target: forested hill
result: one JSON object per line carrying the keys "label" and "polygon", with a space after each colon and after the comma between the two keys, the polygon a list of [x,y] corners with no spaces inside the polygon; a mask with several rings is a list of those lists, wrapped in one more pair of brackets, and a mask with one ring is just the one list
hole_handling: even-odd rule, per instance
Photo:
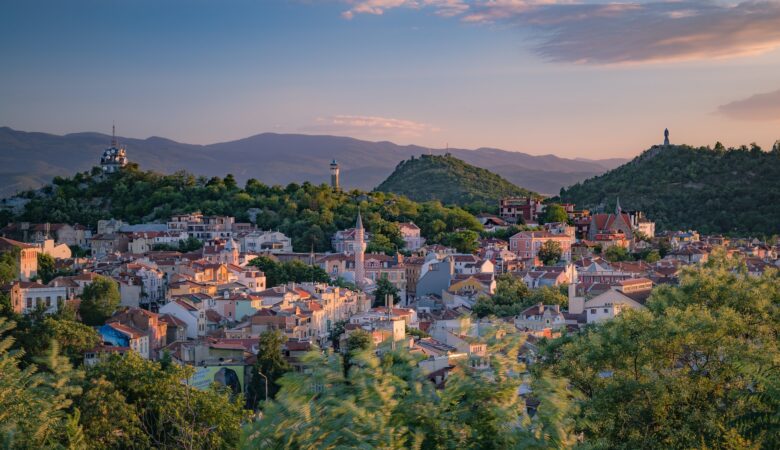
{"label": "forested hill", "polygon": [[485,169],[473,166],[448,154],[443,155],[425,155],[400,162],[392,174],[376,188],[376,191],[397,193],[418,201],[439,200],[445,204],[453,204],[472,206],[476,209],[495,208],[499,198],[506,196],[538,195],[529,190],[516,186],[500,176]]}
{"label": "forested hill", "polygon": [[772,151],[766,152],[756,146],[727,149],[718,144],[712,149],[708,147],[694,148],[688,146],[654,147],[622,166],[561,191],[562,200],[576,203],[578,207],[612,211],[618,196],[623,209],[642,210],[663,229],[694,229],[708,233],[730,233],[771,235],[780,234],[780,145],[776,144]]}
{"label": "forested hill", "polygon": [[336,192],[325,184],[316,185],[309,183],[268,186],[255,179],[248,180],[242,189],[233,176],[204,178],[183,171],[168,175],[139,170],[136,164],[130,164],[119,173],[106,176],[97,168],[91,172],[81,172],[70,178],[56,177],[51,184],[41,189],[24,193],[20,196],[29,200],[22,211],[14,216],[8,209],[0,211],[0,227],[10,221],[25,221],[41,223],[80,223],[94,228],[98,220],[113,218],[131,223],[150,222],[166,222],[171,215],[198,211],[208,215],[232,215],[240,222],[250,222],[250,211],[256,212],[256,223],[259,228],[278,230],[290,236],[296,251],[308,252],[312,247],[318,251],[330,250],[330,237],[338,230],[354,226],[359,207],[362,212],[364,223],[373,236],[369,251],[393,252],[404,244],[395,222],[414,221],[430,242],[439,242],[462,248],[475,239],[481,225],[474,216],[459,208],[447,208],[436,202],[418,203],[401,196],[379,192],[369,193],[357,190]]}

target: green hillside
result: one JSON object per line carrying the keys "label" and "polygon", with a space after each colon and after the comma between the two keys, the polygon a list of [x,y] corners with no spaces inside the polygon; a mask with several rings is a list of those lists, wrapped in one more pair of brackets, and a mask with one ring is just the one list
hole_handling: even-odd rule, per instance
{"label": "green hillside", "polygon": [[511,183],[500,176],[485,169],[473,166],[448,154],[443,155],[425,155],[400,162],[392,174],[374,190],[379,191],[400,194],[417,201],[438,200],[445,204],[456,204],[465,206],[495,208],[500,197],[508,196],[539,195]]}
{"label": "green hillside", "polygon": [[368,250],[392,253],[404,244],[395,222],[415,221],[430,242],[456,246],[464,239],[460,230],[480,231],[482,227],[475,217],[460,208],[447,208],[436,202],[416,203],[404,197],[380,192],[368,193],[359,190],[335,191],[325,184],[317,185],[310,183],[269,186],[255,179],[248,180],[242,189],[232,175],[210,178],[198,177],[183,171],[168,175],[140,170],[136,164],[130,164],[118,174],[104,177],[98,167],[91,172],[80,172],[71,178],[55,177],[51,184],[39,190],[20,194],[29,201],[17,215],[7,209],[0,210],[0,227],[11,221],[80,223],[94,228],[98,220],[116,218],[130,223],[151,222],[165,223],[171,215],[199,211],[208,215],[232,215],[240,222],[248,222],[253,219],[258,227],[265,230],[279,230],[290,237],[295,251],[330,251],[330,237],[338,230],[354,226],[358,210],[362,212],[364,224],[374,237]]}
{"label": "green hillside", "polygon": [[726,233],[771,235],[780,234],[780,145],[776,144],[772,151],[767,152],[756,146],[726,149],[718,143],[714,149],[708,147],[694,148],[687,146],[653,147],[630,162],[618,168],[561,191],[562,200],[576,203],[580,207],[611,211],[618,196],[623,209],[641,209],[663,229],[694,229],[707,233]]}

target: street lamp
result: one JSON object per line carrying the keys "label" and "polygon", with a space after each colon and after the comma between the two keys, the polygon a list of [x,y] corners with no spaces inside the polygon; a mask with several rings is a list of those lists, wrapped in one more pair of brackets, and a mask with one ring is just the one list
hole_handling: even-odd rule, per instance
{"label": "street lamp", "polygon": [[258,368],[257,373],[264,378],[265,382],[265,400],[267,403],[268,397],[268,379]]}

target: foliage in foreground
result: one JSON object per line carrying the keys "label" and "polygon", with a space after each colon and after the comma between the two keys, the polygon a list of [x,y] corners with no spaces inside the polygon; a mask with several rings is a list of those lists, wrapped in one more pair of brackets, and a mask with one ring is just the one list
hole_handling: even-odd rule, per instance
{"label": "foliage in foreground", "polygon": [[742,265],[716,254],[704,268],[686,270],[678,287],[660,287],[653,294],[646,311],[625,311],[617,318],[578,334],[552,341],[546,348],[546,368],[570,380],[572,387],[583,395],[577,426],[589,444],[602,448],[777,448],[780,425],[778,387],[780,360],[780,282],[776,270],[759,277],[749,276]]}
{"label": "foliage in foreground", "polygon": [[437,390],[421,371],[414,357],[406,351],[389,352],[377,357],[372,349],[354,352],[349,355],[349,367],[345,374],[343,356],[313,352],[307,358],[311,372],[290,373],[281,380],[282,388],[275,400],[264,406],[263,419],[247,427],[244,445],[253,448],[415,448],[419,449],[452,448],[504,449],[509,448],[567,448],[576,443],[571,431],[572,400],[562,381],[546,376],[534,384],[535,394],[541,401],[538,412],[532,419],[527,413],[524,401],[518,394],[523,368],[516,362],[520,342],[517,338],[489,339],[491,371],[473,370],[465,360],[452,371],[443,389]]}

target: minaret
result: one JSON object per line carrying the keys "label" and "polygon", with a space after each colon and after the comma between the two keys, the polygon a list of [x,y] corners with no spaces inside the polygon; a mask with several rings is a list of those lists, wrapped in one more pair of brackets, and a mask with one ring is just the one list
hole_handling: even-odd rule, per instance
{"label": "minaret", "polygon": [[355,275],[355,285],[361,290],[365,276],[364,269],[364,254],[366,247],[364,240],[364,230],[360,211],[358,211],[354,237],[355,267],[354,273]]}
{"label": "minaret", "polygon": [[339,190],[340,186],[339,183],[339,179],[340,169],[339,165],[335,159],[333,159],[330,165],[331,181],[331,187],[335,190]]}

